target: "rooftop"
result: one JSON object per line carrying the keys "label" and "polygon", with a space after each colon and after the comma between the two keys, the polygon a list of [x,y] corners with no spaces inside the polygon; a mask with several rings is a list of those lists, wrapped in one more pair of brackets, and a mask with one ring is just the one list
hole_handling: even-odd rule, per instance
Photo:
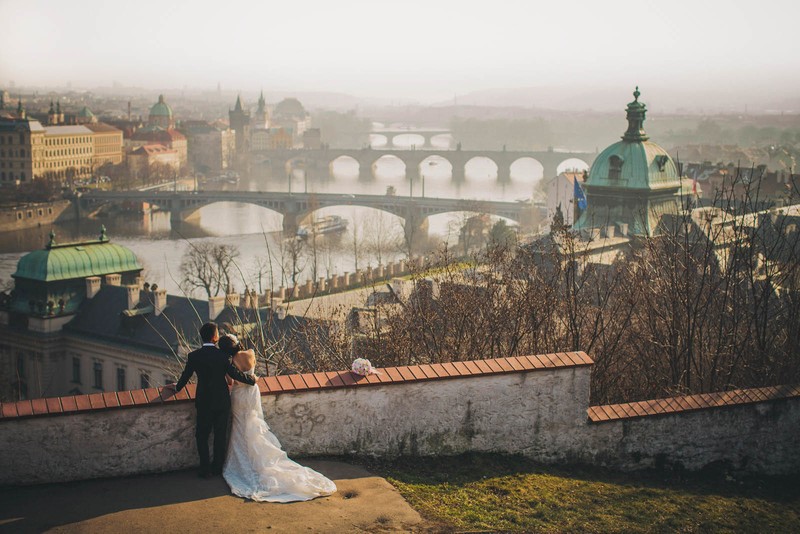
{"label": "rooftop", "polygon": [[142,267],[131,249],[109,242],[104,230],[99,240],[74,243],[57,244],[54,232],[50,233],[50,241],[44,249],[37,250],[25,255],[19,260],[16,272],[11,276],[17,279],[24,279],[48,282],[63,280],[81,279],[86,277],[135,271],[141,271]]}

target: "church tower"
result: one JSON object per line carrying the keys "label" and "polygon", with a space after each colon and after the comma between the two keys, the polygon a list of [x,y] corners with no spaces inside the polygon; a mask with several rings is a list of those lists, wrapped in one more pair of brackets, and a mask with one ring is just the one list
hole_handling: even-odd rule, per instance
{"label": "church tower", "polygon": [[51,99],[50,106],[48,113],[48,125],[57,125],[58,123],[58,118],[56,114],[56,112],[53,101]]}
{"label": "church tower", "polygon": [[262,89],[258,102],[258,107],[253,117],[252,125],[254,129],[259,129],[268,128],[268,123],[269,119],[267,110],[266,109],[266,103],[263,95],[263,91]]}
{"label": "church tower", "polygon": [[244,110],[240,95],[237,98],[235,106],[233,110],[229,110],[229,120],[230,126],[235,132],[235,144],[238,157],[243,157],[249,150],[250,126],[250,113]]}
{"label": "church tower", "polygon": [[584,185],[587,207],[574,227],[578,230],[604,226],[626,224],[630,235],[652,236],[658,233],[658,224],[664,214],[678,214],[681,207],[682,181],[678,168],[665,149],[649,140],[643,126],[647,109],[645,104],[638,101],[640,94],[638,86],[633,94],[634,100],[627,105],[626,115],[628,126],[620,141],[611,145],[601,152],[594,162]]}

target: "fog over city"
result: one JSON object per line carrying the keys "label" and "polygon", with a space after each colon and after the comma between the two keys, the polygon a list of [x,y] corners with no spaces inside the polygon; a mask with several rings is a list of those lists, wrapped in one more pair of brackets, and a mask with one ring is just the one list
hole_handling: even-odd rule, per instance
{"label": "fog over city", "polygon": [[647,87],[648,102],[665,110],[798,110],[800,81],[794,38],[800,6],[788,0],[648,3],[626,1],[510,2],[441,1],[371,2],[367,1],[247,2],[188,1],[116,3],[94,0],[59,2],[40,0],[2,0],[0,14],[6,23],[0,37],[0,85],[58,88],[138,87],[155,90],[224,90],[248,92],[326,92],[347,94],[361,103],[442,105],[446,104],[505,105],[559,109],[618,109],[620,88]]}

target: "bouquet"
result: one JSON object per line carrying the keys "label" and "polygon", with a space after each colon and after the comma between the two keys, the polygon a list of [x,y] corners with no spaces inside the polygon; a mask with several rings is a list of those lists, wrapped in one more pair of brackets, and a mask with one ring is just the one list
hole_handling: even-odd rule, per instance
{"label": "bouquet", "polygon": [[366,359],[362,358],[357,358],[352,364],[351,369],[354,374],[361,376],[366,376],[372,374],[380,374],[372,365],[370,361]]}

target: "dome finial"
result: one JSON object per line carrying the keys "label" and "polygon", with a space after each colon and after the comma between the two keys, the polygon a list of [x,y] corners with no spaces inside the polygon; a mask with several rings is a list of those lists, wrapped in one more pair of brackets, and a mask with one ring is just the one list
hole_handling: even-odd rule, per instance
{"label": "dome finial", "polygon": [[51,248],[56,245],[56,235],[53,229],[52,228],[49,234],[49,241],[47,245],[47,248]]}
{"label": "dome finial", "polygon": [[640,95],[639,89],[638,85],[637,85],[633,94],[634,98],[635,96],[635,101],[638,102],[638,98]]}
{"label": "dome finial", "polygon": [[101,230],[99,240],[102,241],[107,241],[108,239],[107,235],[106,234],[106,229],[105,225],[101,225]]}

